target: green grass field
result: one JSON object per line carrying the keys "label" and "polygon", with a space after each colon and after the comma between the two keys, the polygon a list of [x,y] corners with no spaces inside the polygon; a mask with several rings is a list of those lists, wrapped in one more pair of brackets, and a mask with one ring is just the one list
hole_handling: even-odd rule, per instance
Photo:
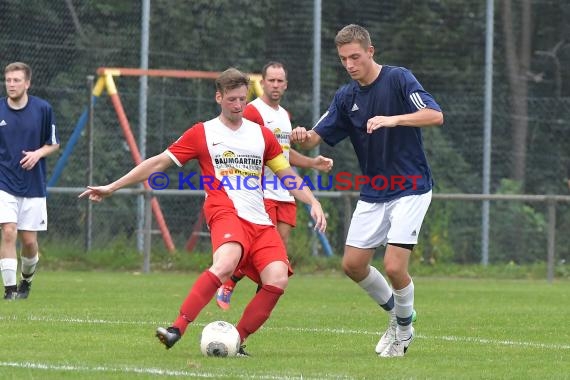
{"label": "green grass field", "polygon": [[255,288],[247,279],[241,282],[232,302],[232,309],[226,312],[218,309],[212,301],[177,345],[167,352],[154,336],[155,327],[169,324],[177,314],[179,306],[195,278],[195,274],[75,272],[41,272],[37,275],[31,297],[27,300],[0,303],[0,379],[130,379],[184,378],[239,379],[464,379],[555,379],[570,378],[570,333],[568,314],[570,310],[570,282],[473,280],[449,278],[415,278],[418,320],[415,324],[416,338],[405,358],[385,359],[375,356],[374,347],[387,322],[385,314],[352,282],[340,275],[294,275],[289,287],[266,325],[247,341],[250,358],[205,358],[199,351],[198,337],[202,327],[212,320],[225,320],[235,323]]}

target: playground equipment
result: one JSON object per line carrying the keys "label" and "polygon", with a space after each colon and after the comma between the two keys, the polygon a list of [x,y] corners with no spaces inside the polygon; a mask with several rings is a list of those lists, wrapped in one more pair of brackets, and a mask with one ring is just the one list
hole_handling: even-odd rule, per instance
{"label": "playground equipment", "polygon": [[[207,79],[214,80],[222,73],[218,72],[189,70],[175,70],[124,68],[112,68],[102,67],[96,70],[98,76],[90,98],[91,104],[85,107],[58,161],[48,182],[48,187],[55,187],[88,121],[89,107],[94,107],[99,97],[106,91],[110,98],[119,122],[124,138],[128,145],[133,160],[136,165],[140,164],[143,160],[122,104],[114,78],[120,76],[140,76],[188,79]],[[157,198],[151,197],[151,208],[168,252],[173,252],[177,249],[174,244]],[[192,251],[201,235],[205,235],[201,231],[205,220],[201,212],[193,228],[185,247],[187,251]],[[261,95],[263,91],[260,84],[261,74],[248,74],[251,80],[251,84],[248,94],[248,99]],[[333,254],[325,235],[319,233],[319,239],[329,257]],[[143,182],[145,189],[151,190],[147,182]]]}

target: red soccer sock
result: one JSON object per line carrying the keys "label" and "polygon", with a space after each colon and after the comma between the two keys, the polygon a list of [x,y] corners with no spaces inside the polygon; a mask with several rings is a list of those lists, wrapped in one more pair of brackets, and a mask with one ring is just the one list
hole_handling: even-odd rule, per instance
{"label": "red soccer sock", "polygon": [[236,327],[240,335],[242,342],[261,327],[269,317],[272,311],[276,305],[279,299],[284,293],[283,289],[270,285],[263,285],[246,307],[241,318]]}
{"label": "red soccer sock", "polygon": [[181,335],[183,335],[189,323],[193,321],[204,307],[210,302],[217,290],[221,286],[221,282],[218,277],[208,270],[205,270],[198,278],[190,290],[180,309],[180,314],[172,325],[180,330]]}

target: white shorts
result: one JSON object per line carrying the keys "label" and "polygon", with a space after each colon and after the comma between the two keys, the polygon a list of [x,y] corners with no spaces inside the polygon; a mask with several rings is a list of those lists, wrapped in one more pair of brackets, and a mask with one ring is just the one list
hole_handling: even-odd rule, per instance
{"label": "white shorts", "polygon": [[4,191],[0,190],[0,224],[9,223],[16,223],[18,231],[43,231],[47,230],[47,205],[45,197],[34,197],[30,198],[14,196]]}
{"label": "white shorts", "polygon": [[431,202],[432,191],[424,194],[407,196],[384,203],[370,203],[359,200],[353,214],[346,241],[346,245],[358,248],[369,249],[390,243],[405,244],[417,244],[422,223]]}

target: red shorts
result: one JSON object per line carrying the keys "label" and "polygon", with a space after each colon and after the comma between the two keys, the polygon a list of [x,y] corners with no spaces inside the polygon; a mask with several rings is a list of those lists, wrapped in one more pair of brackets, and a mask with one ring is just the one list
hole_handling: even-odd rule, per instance
{"label": "red shorts", "polygon": [[242,257],[237,267],[234,272],[242,272],[255,282],[261,284],[260,274],[265,267],[272,262],[277,261],[282,261],[288,265],[288,273],[290,277],[293,273],[282,240],[275,226],[271,225],[260,225],[252,223],[238,217],[236,213],[231,211],[217,214],[210,222],[211,241],[214,253],[223,243],[234,242],[240,243],[243,249]]}
{"label": "red shorts", "polygon": [[293,227],[297,226],[296,225],[296,202],[279,201],[271,199],[264,199],[265,208],[272,222],[277,226],[277,222],[285,223]]}

